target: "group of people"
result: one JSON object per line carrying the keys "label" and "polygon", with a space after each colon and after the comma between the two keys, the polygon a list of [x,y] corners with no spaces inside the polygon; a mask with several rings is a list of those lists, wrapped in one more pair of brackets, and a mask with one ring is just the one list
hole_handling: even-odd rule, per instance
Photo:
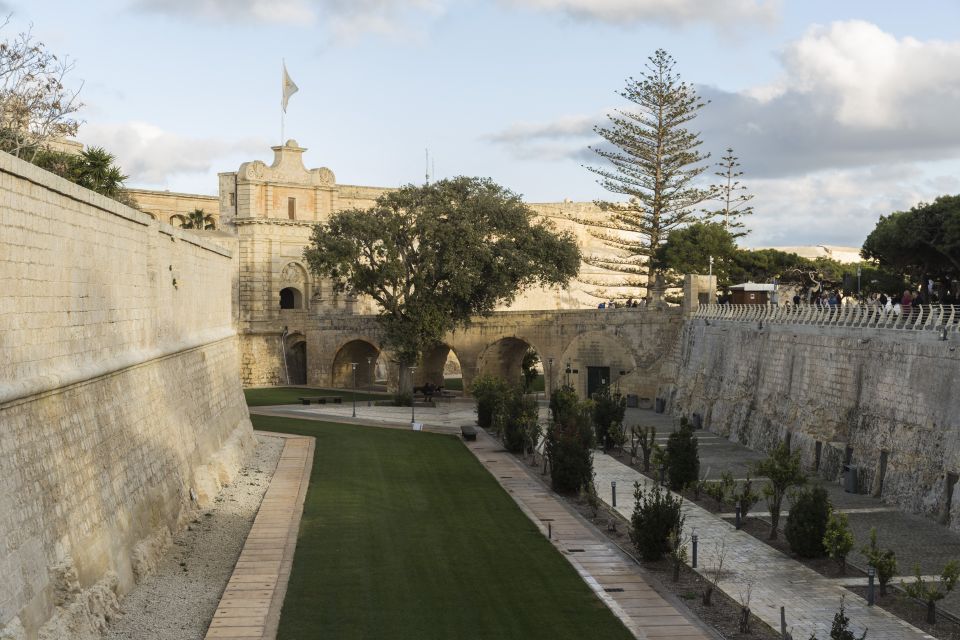
{"label": "group of people", "polygon": [[621,304],[612,299],[608,302],[602,302],[598,304],[597,308],[600,309],[633,308],[637,308],[646,305],[646,300],[636,300],[631,297]]}

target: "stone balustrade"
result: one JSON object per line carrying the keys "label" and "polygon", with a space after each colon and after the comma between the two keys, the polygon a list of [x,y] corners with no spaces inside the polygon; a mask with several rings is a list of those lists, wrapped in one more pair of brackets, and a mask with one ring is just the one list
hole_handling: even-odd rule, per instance
{"label": "stone balustrade", "polygon": [[849,304],[836,307],[811,305],[709,304],[700,306],[693,317],[708,320],[767,323],[790,325],[806,325],[920,331],[938,331],[944,334],[960,332],[960,305],[918,305],[905,313],[885,310],[876,305]]}

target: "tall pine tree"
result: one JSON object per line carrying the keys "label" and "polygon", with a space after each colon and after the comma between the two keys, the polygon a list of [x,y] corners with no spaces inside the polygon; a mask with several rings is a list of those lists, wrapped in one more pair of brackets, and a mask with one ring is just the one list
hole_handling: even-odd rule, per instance
{"label": "tall pine tree", "polygon": [[590,256],[585,260],[594,266],[639,277],[629,285],[644,286],[654,278],[649,262],[652,255],[665,240],[670,231],[698,219],[698,206],[715,196],[715,189],[694,187],[694,181],[708,167],[701,163],[710,156],[697,150],[701,143],[698,132],[691,131],[685,127],[705,105],[692,86],[682,81],[674,71],[675,61],[664,49],[658,49],[649,59],[646,73],[639,79],[629,78],[621,95],[636,106],[609,114],[610,126],[595,129],[613,148],[593,148],[609,165],[588,168],[600,177],[599,183],[610,192],[627,196],[627,202],[596,201],[597,206],[610,215],[605,223],[590,229],[590,233],[614,249],[614,256]]}
{"label": "tall pine tree", "polygon": [[714,173],[722,179],[719,184],[714,186],[716,193],[716,199],[720,204],[720,209],[705,211],[708,215],[719,218],[724,227],[734,238],[745,236],[748,232],[745,228],[742,218],[753,213],[753,207],[748,203],[754,198],[753,194],[747,193],[747,187],[740,182],[739,178],[743,175],[743,171],[739,170],[740,164],[732,148],[727,148],[726,153],[716,165],[721,170]]}

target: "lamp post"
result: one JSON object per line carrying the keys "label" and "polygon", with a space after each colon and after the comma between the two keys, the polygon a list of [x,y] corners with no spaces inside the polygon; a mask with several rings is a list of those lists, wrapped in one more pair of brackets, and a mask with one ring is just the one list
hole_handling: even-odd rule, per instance
{"label": "lamp post", "polygon": [[357,371],[358,363],[352,361],[351,365],[353,374],[353,381],[352,404],[352,417],[356,418],[356,405],[357,383]]}
{"label": "lamp post", "polygon": [[570,375],[572,370],[571,367],[571,363],[568,361],[566,364],[566,370],[565,368],[566,378],[566,383],[565,381],[566,386],[570,386]]}
{"label": "lamp post", "polygon": [[411,395],[411,428],[415,423],[415,400],[413,390],[414,384],[414,380],[413,376],[416,369],[415,365],[408,368],[410,373]]}
{"label": "lamp post", "polygon": [[548,370],[547,391],[547,395],[548,399],[552,398],[553,382],[553,376],[552,371],[553,367],[554,359],[553,357],[548,357]]}
{"label": "lamp post", "polygon": [[[374,359],[372,356],[368,356],[367,359],[369,375],[369,381],[368,392],[372,392],[375,381],[374,376],[374,372],[373,365]],[[372,399],[368,397],[368,407],[372,406]]]}

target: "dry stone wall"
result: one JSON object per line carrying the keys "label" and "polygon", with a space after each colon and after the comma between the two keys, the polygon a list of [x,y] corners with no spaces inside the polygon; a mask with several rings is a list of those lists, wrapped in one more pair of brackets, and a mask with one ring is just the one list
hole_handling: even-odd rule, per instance
{"label": "dry stone wall", "polygon": [[150,568],[191,509],[210,501],[222,484],[229,482],[252,445],[252,430],[240,387],[238,343],[231,308],[232,283],[231,252],[70,183],[5,154],[0,154],[0,577],[0,638],[96,638],[124,593]]}
{"label": "dry stone wall", "polygon": [[960,394],[956,394],[956,382],[960,377],[960,353],[956,338],[942,341],[938,332],[781,325],[694,319],[685,322],[669,368],[674,382],[661,386],[660,393],[672,413],[700,417],[705,427],[760,450],[769,450],[789,438],[791,449],[800,450],[807,468],[838,480],[845,460],[857,466],[860,491],[877,495],[904,508],[951,524],[952,528],[960,530],[960,497],[955,477],[960,471]]}

